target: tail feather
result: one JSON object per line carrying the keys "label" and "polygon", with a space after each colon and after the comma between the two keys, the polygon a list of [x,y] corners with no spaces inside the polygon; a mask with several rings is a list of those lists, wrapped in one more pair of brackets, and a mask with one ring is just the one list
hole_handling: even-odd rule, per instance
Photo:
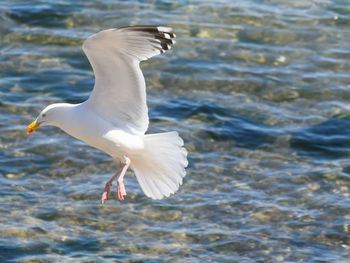
{"label": "tail feather", "polygon": [[183,145],[183,141],[177,132],[168,132],[165,133],[145,135],[144,140],[145,147],[139,154],[132,159],[131,164],[132,167],[135,172],[137,179],[142,189],[147,196],[153,199],[161,199],[175,193],[183,182],[183,178],[186,174],[185,168],[188,166],[187,156],[187,152]]}

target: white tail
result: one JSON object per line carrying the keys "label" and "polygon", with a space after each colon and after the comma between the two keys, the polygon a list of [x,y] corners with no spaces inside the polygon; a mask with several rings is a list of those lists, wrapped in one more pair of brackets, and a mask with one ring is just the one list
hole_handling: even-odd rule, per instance
{"label": "white tail", "polygon": [[160,199],[176,192],[183,181],[183,178],[186,174],[185,168],[188,164],[187,157],[187,152],[183,145],[183,141],[177,132],[169,132],[165,133],[144,135],[144,149],[131,159],[131,166],[135,173],[138,181],[145,195],[153,199]]}

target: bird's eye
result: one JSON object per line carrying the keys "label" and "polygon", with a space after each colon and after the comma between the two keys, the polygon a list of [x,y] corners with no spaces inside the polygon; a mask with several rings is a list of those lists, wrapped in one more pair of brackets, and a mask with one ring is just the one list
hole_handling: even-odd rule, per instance
{"label": "bird's eye", "polygon": [[42,117],[46,117],[46,114],[42,114]]}

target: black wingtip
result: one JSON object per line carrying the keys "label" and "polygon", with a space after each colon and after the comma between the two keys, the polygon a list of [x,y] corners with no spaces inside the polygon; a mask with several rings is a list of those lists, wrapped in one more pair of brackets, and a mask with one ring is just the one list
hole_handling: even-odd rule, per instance
{"label": "black wingtip", "polygon": [[161,43],[162,49],[165,50],[169,50],[170,49],[170,45],[169,45],[165,43]]}
{"label": "black wingtip", "polygon": [[159,40],[158,44],[155,44],[159,46],[154,47],[160,50],[160,53],[164,53],[167,50],[171,49],[171,44],[172,46],[175,42],[174,38],[176,37],[175,33],[172,32],[172,28],[170,27],[165,26],[145,25],[137,25],[133,26],[129,26],[121,27],[118,29],[123,29],[142,32],[142,33],[146,33],[152,35],[154,39],[155,39]]}
{"label": "black wingtip", "polygon": [[156,33],[163,33],[169,34],[170,37],[173,38],[177,36],[173,33],[172,32],[172,28],[170,27],[165,26],[145,25],[134,25],[132,26],[128,26],[117,28],[120,29],[125,29],[139,31],[143,32]]}

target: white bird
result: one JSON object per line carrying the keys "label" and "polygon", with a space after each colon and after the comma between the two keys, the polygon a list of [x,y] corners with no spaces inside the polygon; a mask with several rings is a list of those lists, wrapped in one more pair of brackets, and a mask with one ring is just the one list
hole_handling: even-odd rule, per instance
{"label": "white bird", "polygon": [[119,201],[123,200],[126,193],[123,178],[129,166],[133,169],[145,195],[153,199],[160,199],[176,192],[183,181],[188,163],[186,150],[183,146],[183,141],[177,132],[172,132],[153,134],[145,134],[149,124],[145,82],[139,63],[168,50],[174,42],[175,35],[170,27],[156,26],[129,26],[105,30],[91,36],[83,43],[83,49],[93,69],[95,76],[95,84],[92,92],[87,100],[78,104],[59,103],[48,105],[26,129],[29,134],[33,132],[41,125],[50,125],[58,127],[70,135],[92,146],[105,152],[119,163],[119,168],[106,184],[101,199],[102,204],[109,199],[113,180],[117,177],[117,194]]}

